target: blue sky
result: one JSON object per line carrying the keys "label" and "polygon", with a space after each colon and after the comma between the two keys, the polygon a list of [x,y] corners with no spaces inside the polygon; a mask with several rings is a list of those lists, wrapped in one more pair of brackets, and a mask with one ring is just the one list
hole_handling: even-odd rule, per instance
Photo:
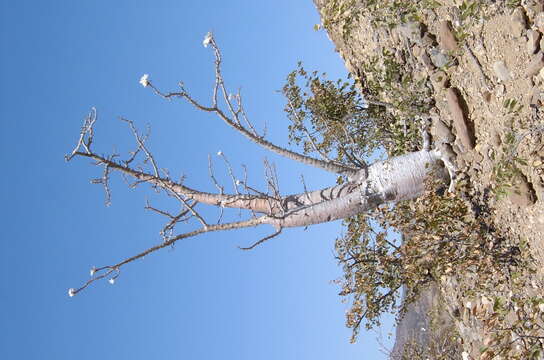
{"label": "blue sky", "polygon": [[[262,159],[266,156],[277,165],[282,192],[299,192],[303,189],[298,177],[303,174],[310,189],[331,185],[335,177],[279,158],[256,147],[211,116],[199,113],[180,101],[166,102],[138,84],[141,74],[148,73],[156,86],[169,91],[181,80],[196,98],[209,101],[213,79],[213,55],[201,45],[205,33],[212,30],[223,51],[225,82],[234,90],[241,86],[248,112],[259,128],[266,122],[271,140],[286,145],[288,127],[279,90],[300,59],[308,69],[326,71],[332,79],[346,75],[343,64],[325,33],[312,30],[319,17],[311,1],[123,1],[19,1],[0,3],[2,57],[1,118],[0,147],[5,174],[1,179],[3,211],[0,271],[3,315],[0,324],[0,359],[383,359],[373,333],[362,333],[358,344],[349,344],[350,331],[344,327],[345,304],[340,303],[337,287],[330,282],[342,274],[334,259],[334,240],[341,230],[340,222],[289,231],[251,252],[242,252],[236,247],[249,244],[270,229],[246,230],[206,235],[189,240],[126,267],[115,285],[101,282],[70,299],[66,290],[87,281],[90,267],[110,264],[158,243],[163,219],[142,209],[146,198],[158,206],[172,205],[146,188],[128,189],[118,176],[112,180],[112,205],[105,208],[102,187],[88,183],[101,172],[81,158],[65,164],[63,156],[75,146],[82,120],[92,106],[98,109],[95,147],[102,153],[131,151],[131,138],[118,116],[132,119],[141,129],[150,124],[153,132],[149,144],[161,166],[176,174],[186,174],[188,185],[212,192],[214,188],[207,175],[207,156],[221,150],[238,171],[246,163],[252,184],[264,188]],[[381,331],[386,339],[391,323]]]}

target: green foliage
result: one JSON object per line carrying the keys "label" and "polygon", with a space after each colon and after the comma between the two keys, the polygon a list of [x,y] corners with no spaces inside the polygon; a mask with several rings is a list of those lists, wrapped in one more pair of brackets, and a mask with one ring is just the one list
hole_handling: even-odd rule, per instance
{"label": "green foliage", "polygon": [[512,114],[517,115],[523,109],[523,105],[518,103],[519,102],[515,99],[506,99],[503,103],[503,107],[506,109],[508,114]]}
{"label": "green foliage", "polygon": [[481,10],[480,5],[481,7],[480,1],[469,1],[465,0],[459,7],[460,13],[460,20],[464,22],[470,19],[472,19],[477,18]]}
{"label": "green foliage", "polygon": [[506,5],[511,8],[516,8],[520,6],[521,6],[521,0],[506,0]]}
{"label": "green foliage", "polygon": [[465,0],[459,7],[459,22],[458,26],[454,30],[454,35],[459,43],[463,44],[467,38],[471,37],[470,36],[469,28],[477,23],[478,21],[484,17],[484,10],[489,2],[488,0],[475,0],[471,1]]}
{"label": "green foliage", "polygon": [[336,160],[343,163],[353,162],[357,158],[366,157],[378,148],[381,143],[380,135],[376,123],[384,118],[383,110],[375,106],[367,107],[359,92],[355,89],[355,84],[340,80],[334,81],[326,79],[326,74],[319,74],[315,71],[307,72],[299,62],[297,69],[287,75],[287,81],[281,92],[286,96],[285,112],[292,123],[289,127],[289,139],[291,143],[302,146],[305,153],[318,152],[322,154],[334,154]]}
{"label": "green foliage", "polygon": [[394,156],[417,150],[421,143],[421,131],[420,124],[413,120],[418,116],[428,113],[433,104],[432,95],[429,88],[425,86],[426,78],[417,80],[413,78],[412,73],[405,71],[403,66],[399,64],[392,53],[384,49],[381,54],[372,57],[362,65],[364,76],[359,80],[365,96],[372,98],[387,99],[391,102],[389,110],[390,116],[376,123],[383,140],[383,145],[389,155]]}

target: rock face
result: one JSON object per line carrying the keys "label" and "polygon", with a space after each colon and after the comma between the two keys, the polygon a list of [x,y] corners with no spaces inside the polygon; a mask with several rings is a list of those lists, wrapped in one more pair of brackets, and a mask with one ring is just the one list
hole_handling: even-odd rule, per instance
{"label": "rock face", "polygon": [[456,51],[460,48],[458,48],[457,40],[456,40],[451,29],[450,21],[441,21],[439,27],[439,39],[441,47],[445,50],[450,51]]}
{"label": "rock face", "polygon": [[528,37],[527,44],[527,50],[530,55],[534,54],[539,48],[540,39],[541,35],[538,31],[531,29],[527,31],[527,39]]}
{"label": "rock face", "polygon": [[[415,343],[425,348],[431,342],[435,339],[440,338],[444,335],[439,333],[453,325],[452,320],[444,310],[440,309],[441,297],[439,288],[434,282],[426,290],[422,292],[419,298],[408,306],[406,313],[397,325],[395,333],[396,337],[395,343],[390,355],[390,360],[401,360],[404,348],[407,343]],[[403,300],[405,290],[403,288]],[[437,329],[437,323],[441,324]],[[434,323],[432,326],[431,321]]]}
{"label": "rock face", "polygon": [[472,133],[469,128],[467,118],[464,112],[461,104],[460,97],[457,90],[453,88],[447,89],[446,97],[453,121],[454,127],[456,129],[456,133],[457,137],[460,141],[464,148],[468,151],[474,148],[474,137]]}
{"label": "rock face", "polygon": [[510,25],[512,34],[517,37],[520,37],[523,33],[523,32],[526,28],[526,20],[525,13],[522,8],[516,8],[512,14]]}
{"label": "rock face", "polygon": [[527,68],[526,73],[527,77],[530,77],[537,74],[544,66],[544,54],[541,50],[540,52],[533,56],[533,57],[530,63]]}

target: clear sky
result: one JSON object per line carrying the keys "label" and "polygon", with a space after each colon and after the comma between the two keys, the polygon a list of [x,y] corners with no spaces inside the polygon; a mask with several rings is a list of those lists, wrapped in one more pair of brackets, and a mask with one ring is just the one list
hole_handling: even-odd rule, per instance
{"label": "clear sky", "polygon": [[[70,299],[66,290],[87,281],[90,267],[110,264],[158,243],[163,219],[144,210],[146,196],[156,206],[170,203],[144,188],[129,190],[118,176],[112,180],[112,206],[105,208],[102,188],[88,181],[100,175],[100,169],[79,158],[68,164],[62,158],[75,146],[82,120],[92,106],[97,107],[96,149],[107,154],[114,149],[123,154],[132,149],[131,138],[117,116],[129,118],[142,128],[149,123],[153,130],[149,144],[161,166],[187,176],[187,185],[213,192],[214,188],[207,175],[207,155],[222,150],[238,171],[247,164],[251,183],[263,189],[263,157],[277,164],[282,192],[302,192],[299,176],[304,173],[307,186],[314,189],[333,184],[334,177],[264,152],[211,116],[200,114],[181,101],[166,102],[138,84],[141,74],[148,73],[155,84],[165,90],[174,89],[180,79],[200,100],[209,101],[213,79],[213,53],[201,45],[205,33],[212,30],[224,53],[224,77],[233,91],[240,86],[251,117],[260,128],[266,121],[271,140],[286,145],[288,121],[282,112],[283,97],[275,91],[281,88],[287,75],[301,59],[308,69],[326,70],[332,79],[346,75],[342,62],[325,33],[312,30],[319,19],[311,0],[244,1],[240,0],[166,1],[110,0],[76,1],[72,0],[34,1],[0,1],[2,64],[0,151],[5,174],[0,178],[3,206],[0,264],[2,317],[0,323],[0,359],[383,359],[373,333],[362,333],[358,344],[349,344],[350,331],[343,326],[347,304],[340,303],[339,289],[330,282],[342,274],[334,259],[334,240],[341,230],[340,222],[289,231],[249,253],[236,247],[250,244],[271,229],[246,230],[206,235],[177,244],[173,250],[164,250],[126,267],[115,285],[101,282]],[[382,331],[386,344],[391,325],[390,320]]]}

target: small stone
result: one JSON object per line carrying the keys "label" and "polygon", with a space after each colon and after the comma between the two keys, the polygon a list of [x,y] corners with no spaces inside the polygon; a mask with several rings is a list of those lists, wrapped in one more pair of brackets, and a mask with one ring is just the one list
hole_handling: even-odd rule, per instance
{"label": "small stone", "polygon": [[421,55],[424,50],[419,46],[418,45],[414,45],[411,50],[412,50],[412,54],[417,58]]}
{"label": "small stone", "polygon": [[423,37],[417,43],[423,47],[428,47],[432,46],[437,43],[436,42],[434,37],[428,33],[425,33]]}
{"label": "small stone", "polygon": [[454,136],[451,131],[448,127],[442,120],[438,119],[434,120],[431,127],[431,133],[433,136],[434,141],[436,141],[444,143],[451,143],[455,140]]}
{"label": "small stone", "polygon": [[[501,139],[499,135],[500,134],[495,134],[492,138],[492,143],[495,147],[499,147],[502,143]],[[490,151],[488,154],[489,157],[492,157],[492,153],[493,151],[491,148]]]}
{"label": "small stone", "polygon": [[417,82],[422,82],[426,80],[428,76],[427,72],[423,70],[422,71],[418,71],[414,73],[413,74],[414,77],[412,78]]}
{"label": "small stone", "polygon": [[543,99],[544,92],[537,86],[534,86],[531,91],[531,97],[530,104],[539,106],[540,105],[540,101],[544,100]]}
{"label": "small stone", "polygon": [[504,82],[505,81],[511,80],[511,76],[509,71],[503,61],[497,61],[493,64],[493,68],[495,72],[495,73],[500,80]]}
{"label": "small stone", "polygon": [[527,39],[528,37],[527,46],[527,50],[530,56],[531,55],[532,55],[538,51],[541,34],[537,31],[531,29],[527,31]]}
{"label": "small stone", "polygon": [[544,54],[541,50],[540,52],[533,56],[526,70],[526,77],[530,77],[537,74],[544,66]]}
{"label": "small stone", "polygon": [[458,50],[458,45],[454,35],[453,35],[449,21],[441,21],[439,25],[439,39],[442,49],[449,51],[454,51]]}
{"label": "small stone", "polygon": [[516,205],[520,207],[527,207],[533,205],[536,201],[535,192],[531,185],[527,180],[524,175],[521,175],[521,181],[509,195],[508,197],[511,202]]}
{"label": "small stone", "polygon": [[455,128],[457,137],[462,145],[466,150],[472,149],[474,146],[474,140],[472,134],[471,134],[467,125],[467,120],[464,113],[462,109],[461,102],[457,93],[453,88],[447,89],[446,97],[453,121],[453,124]]}
{"label": "small stone", "polygon": [[439,70],[433,73],[430,78],[431,82],[435,88],[435,89],[440,90],[445,88],[447,84],[448,80],[448,78],[445,72]]}
{"label": "small stone", "polygon": [[536,160],[533,162],[533,166],[535,167],[539,167],[544,163],[540,160]]}
{"label": "small stone", "polygon": [[435,69],[434,68],[434,66],[429,56],[426,52],[423,52],[418,58],[420,62],[424,65],[426,69],[431,70]]}
{"label": "small stone", "polygon": [[504,96],[505,88],[504,84],[500,84],[496,87],[495,92],[495,93],[497,97],[501,97],[503,94]]}
{"label": "small stone", "polygon": [[473,161],[479,163],[480,163],[484,160],[484,156],[482,154],[478,153],[474,154],[474,156]]}
{"label": "small stone", "polygon": [[402,51],[399,49],[397,49],[394,55],[397,62],[397,63],[402,65],[406,62],[403,55],[403,51]]}
{"label": "small stone", "polygon": [[534,20],[534,24],[541,33],[543,33],[544,31],[544,12],[541,12],[536,15]]}
{"label": "small stone", "polygon": [[449,55],[435,48],[430,50],[429,54],[432,62],[436,67],[441,68],[445,67],[447,64],[451,63],[452,59]]}
{"label": "small stone", "polygon": [[512,33],[515,37],[520,37],[523,33],[523,32],[526,28],[526,17],[523,8],[519,7],[513,11],[513,12],[510,19],[510,29]]}

